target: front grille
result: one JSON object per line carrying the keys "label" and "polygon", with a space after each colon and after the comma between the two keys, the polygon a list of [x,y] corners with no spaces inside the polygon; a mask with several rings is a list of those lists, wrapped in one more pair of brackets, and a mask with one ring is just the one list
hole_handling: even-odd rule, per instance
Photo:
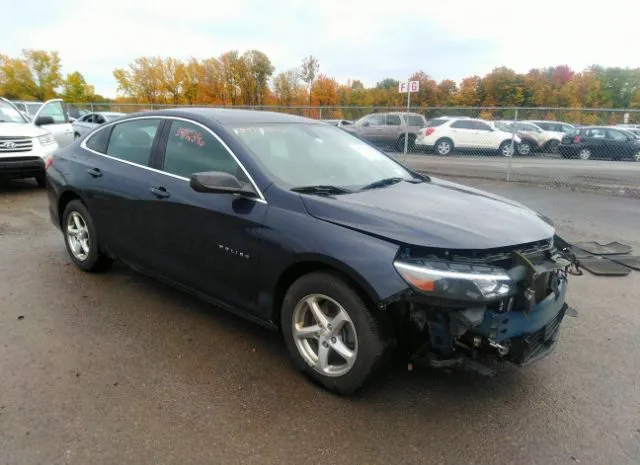
{"label": "front grille", "polygon": [[10,138],[4,137],[0,139],[0,153],[12,153],[27,152],[32,150],[33,146],[33,140],[30,138]]}

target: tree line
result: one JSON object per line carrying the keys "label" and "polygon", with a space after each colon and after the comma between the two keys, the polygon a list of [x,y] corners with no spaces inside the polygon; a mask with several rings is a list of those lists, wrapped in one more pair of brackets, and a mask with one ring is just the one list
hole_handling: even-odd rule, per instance
{"label": "tree line", "polygon": [[[70,102],[107,102],[157,104],[171,104],[315,106],[366,106],[399,107],[405,105],[405,96],[398,93],[398,79],[385,77],[370,88],[357,79],[342,83],[321,72],[318,60],[312,56],[304,58],[299,67],[277,73],[273,64],[266,54],[258,50],[226,52],[217,57],[184,60],[170,57],[139,57],[125,68],[114,69],[113,75],[118,85],[118,97],[112,100],[99,95],[78,70],[63,76],[58,51],[24,50],[19,57],[11,57],[0,54],[0,94],[11,99],[42,100],[59,96]],[[595,65],[578,72],[565,65],[533,70],[523,75],[505,67],[497,67],[484,76],[470,76],[458,82],[448,79],[438,82],[423,71],[416,71],[408,79],[420,81],[420,91],[412,96],[412,107],[501,107],[640,108],[640,68],[607,68]]]}

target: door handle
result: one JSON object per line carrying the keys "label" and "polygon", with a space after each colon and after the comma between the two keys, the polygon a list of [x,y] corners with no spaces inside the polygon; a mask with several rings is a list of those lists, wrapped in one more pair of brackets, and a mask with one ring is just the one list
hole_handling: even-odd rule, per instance
{"label": "door handle", "polygon": [[102,175],[101,170],[97,168],[87,169],[87,173],[94,178],[101,177]]}
{"label": "door handle", "polygon": [[166,188],[161,186],[159,187],[154,187],[150,189],[151,193],[158,198],[166,198],[170,196],[170,194],[166,189]]}

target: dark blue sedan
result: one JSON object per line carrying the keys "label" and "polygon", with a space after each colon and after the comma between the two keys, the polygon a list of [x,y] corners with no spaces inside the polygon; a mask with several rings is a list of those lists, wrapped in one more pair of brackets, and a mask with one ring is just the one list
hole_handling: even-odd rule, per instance
{"label": "dark blue sedan", "polygon": [[564,312],[568,262],[564,256],[565,244],[556,236],[549,220],[521,205],[490,194],[413,172],[367,143],[335,127],[304,118],[265,112],[207,109],[183,109],[135,114],[103,125],[70,146],[57,152],[47,163],[47,182],[52,222],[62,230],[68,252],[75,265],[85,271],[104,270],[117,259],[142,272],[266,326],[281,330],[295,365],[327,388],[340,393],[352,393],[383,368],[395,348],[434,366],[465,366],[487,374],[494,360],[525,364],[548,354],[554,348]]}

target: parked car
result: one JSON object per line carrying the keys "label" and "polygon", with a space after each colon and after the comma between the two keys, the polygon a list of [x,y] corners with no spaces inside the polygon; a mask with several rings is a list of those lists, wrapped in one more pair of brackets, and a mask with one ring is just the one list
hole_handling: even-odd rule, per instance
{"label": "parked car", "polygon": [[521,205],[489,193],[414,173],[371,145],[339,129],[313,120],[270,112],[193,108],[140,113],[100,126],[79,143],[56,152],[47,170],[49,208],[52,221],[61,230],[71,261],[85,272],[104,269],[116,258],[144,272],[266,326],[281,331],[295,366],[333,392],[352,393],[382,368],[396,344],[438,366],[481,367],[486,359],[525,364],[548,354],[556,344],[559,326],[566,310],[567,264],[561,257],[564,247],[549,220]]}
{"label": "parked car", "polygon": [[353,121],[341,119],[323,119],[325,120],[320,120],[322,121],[333,126],[340,127],[348,126],[353,125]]}
{"label": "parked car", "polygon": [[28,119],[31,120],[41,106],[42,106],[43,102],[35,101],[12,101],[13,105]]}
{"label": "parked car", "polygon": [[567,123],[555,121],[541,120],[528,120],[524,122],[533,124],[542,130],[547,132],[552,136],[542,149],[547,152],[558,153],[558,146],[565,135],[572,134],[575,132],[575,126]]}
{"label": "parked car", "polygon": [[437,155],[450,155],[455,150],[496,151],[504,156],[512,156],[515,151],[513,147],[521,143],[521,138],[517,135],[499,129],[486,120],[467,118],[436,118],[428,121],[425,128],[419,131],[415,143],[416,147],[429,151],[434,150]]}
{"label": "parked car", "polygon": [[343,128],[357,135],[361,138],[373,144],[380,146],[390,146],[399,151],[403,151],[405,143],[405,134],[408,134],[408,148],[412,149],[416,138],[417,132],[426,125],[426,120],[421,114],[411,113],[392,112],[390,113],[374,113],[366,116],[358,120],[352,125]]}
{"label": "parked car", "polygon": [[584,160],[593,159],[605,159],[621,160],[628,159],[640,162],[640,138],[627,130],[615,127],[599,126],[591,126],[578,129],[575,134],[565,136],[559,148],[561,155],[565,158],[579,158]]}
{"label": "parked car", "polygon": [[501,129],[507,132],[511,132],[515,131],[523,141],[518,146],[518,153],[521,155],[528,155],[534,152],[544,152],[549,150],[549,147],[556,147],[560,142],[561,138],[554,132],[544,130],[534,124],[525,122],[515,121],[501,121],[497,121],[496,124]]}
{"label": "parked car", "polygon": [[[39,116],[36,112],[35,125],[30,119],[26,118],[16,106],[4,98],[0,98],[0,178],[6,179],[27,178],[35,178],[38,184],[44,188],[45,182],[45,163],[52,153],[58,146],[52,134],[43,128],[51,128],[52,117]],[[44,104],[55,104],[55,101]]]}
{"label": "parked car", "polygon": [[86,109],[76,108],[75,106],[71,105],[67,105],[67,111],[70,121],[73,122],[90,113],[92,113],[90,111]]}
{"label": "parked car", "polygon": [[82,116],[73,122],[74,139],[79,139],[87,134],[96,127],[109,121],[112,121],[125,115],[125,113],[111,112],[96,112],[94,113],[88,113]]}

